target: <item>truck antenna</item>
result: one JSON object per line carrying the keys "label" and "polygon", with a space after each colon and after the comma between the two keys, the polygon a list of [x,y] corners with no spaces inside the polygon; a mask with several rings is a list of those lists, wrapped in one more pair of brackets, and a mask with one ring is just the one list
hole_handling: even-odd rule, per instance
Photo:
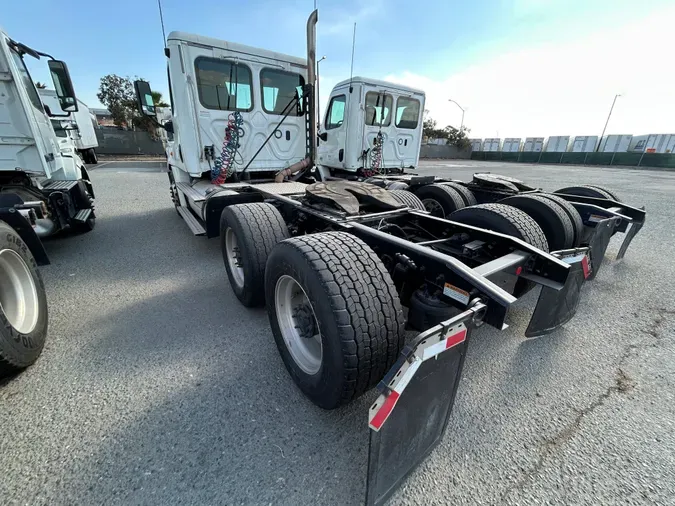
{"label": "truck antenna", "polygon": [[159,13],[161,25],[163,37],[165,48],[166,46],[166,40],[165,29],[164,25],[162,9],[161,0],[157,0],[158,3]]}
{"label": "truck antenna", "polygon": [[352,85],[353,71],[354,57],[355,46],[356,26],[356,22],[354,24],[353,33],[353,37],[352,52],[351,59],[350,80],[350,89],[349,87],[350,94],[353,90]]}

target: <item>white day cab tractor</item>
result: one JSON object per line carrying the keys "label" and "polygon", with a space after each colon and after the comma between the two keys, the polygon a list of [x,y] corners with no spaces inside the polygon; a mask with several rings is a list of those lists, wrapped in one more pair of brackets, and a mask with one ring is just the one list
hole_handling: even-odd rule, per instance
{"label": "white day cab tractor", "polygon": [[[510,178],[478,173],[470,183],[405,173],[418,163],[425,93],[411,88],[361,77],[340,82],[332,91],[322,130],[318,130],[315,109],[316,27],[317,10],[307,20],[307,59],[179,32],[169,33],[166,50],[173,119],[164,126],[174,134],[167,151],[172,201],[194,234],[220,238],[222,255],[232,290],[245,307],[266,306],[274,340],[291,378],[312,403],[327,410],[341,407],[375,387],[380,393],[368,411],[370,434],[366,504],[383,504],[442,438],[450,416],[472,330],[483,323],[505,331],[510,307],[534,287],[542,287],[525,336],[536,337],[553,332],[575,316],[583,283],[597,273],[612,233],[627,231],[620,257],[644,222],[645,211],[622,203],[615,196],[598,187],[569,187],[553,195]],[[135,82],[139,110],[150,117],[155,115],[149,83]]]}
{"label": "white day cab tractor", "polygon": [[68,152],[67,149],[75,150],[85,163],[93,165],[98,163],[97,155],[95,150],[98,146],[96,131],[98,127],[94,116],[82,101],[77,100],[77,111],[66,112],[61,109],[59,98],[55,90],[47,89],[39,89],[38,91],[42,102],[49,110],[53,128],[58,137],[70,139],[70,143],[63,152]]}
{"label": "white day cab tractor", "polygon": [[47,333],[48,319],[45,288],[37,266],[49,264],[49,260],[41,239],[67,229],[86,232],[93,229],[95,222],[93,200],[94,192],[84,164],[78,155],[61,143],[52,126],[48,107],[44,106],[24,61],[26,57],[38,58],[46,57],[60,105],[62,111],[77,112],[78,106],[66,64],[16,41],[0,29],[0,374],[16,371],[33,363],[41,353]]}

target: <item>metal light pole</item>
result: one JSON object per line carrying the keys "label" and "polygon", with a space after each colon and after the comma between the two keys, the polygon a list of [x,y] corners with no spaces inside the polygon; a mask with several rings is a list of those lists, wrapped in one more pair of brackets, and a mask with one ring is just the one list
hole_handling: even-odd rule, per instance
{"label": "metal light pole", "polygon": [[600,138],[596,152],[599,152],[602,141],[603,138],[607,127],[616,102],[617,98],[621,96],[621,94],[616,94],[613,100],[608,116],[601,135]]}
{"label": "metal light pole", "polygon": [[462,130],[463,126],[464,119],[465,109],[461,106],[455,101],[451,99],[449,99],[449,102],[451,102],[458,106],[460,108],[462,112],[462,116],[461,121],[460,131]]}
{"label": "metal light pole", "polygon": [[320,106],[319,85],[319,63],[327,58],[324,54],[316,63],[316,80],[315,87],[317,115],[318,119],[319,126],[321,122],[320,110]]}

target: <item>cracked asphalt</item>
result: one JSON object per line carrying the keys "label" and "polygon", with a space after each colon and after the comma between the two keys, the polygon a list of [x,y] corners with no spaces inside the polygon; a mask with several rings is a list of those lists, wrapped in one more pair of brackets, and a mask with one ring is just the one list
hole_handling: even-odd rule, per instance
{"label": "cracked asphalt", "polygon": [[[364,496],[368,438],[366,416],[372,393],[344,408],[327,413],[311,405],[293,385],[277,353],[264,310],[241,308],[228,285],[217,242],[193,237],[170,205],[166,175],[152,164],[106,164],[91,172],[97,194],[98,227],[90,234],[52,239],[47,245],[53,264],[42,269],[50,304],[50,334],[42,357],[29,370],[0,384],[0,496],[3,504],[361,504]],[[423,162],[420,173],[449,175],[464,180],[480,169],[510,175],[550,190],[581,182],[608,186],[628,203],[647,206],[648,220],[621,263],[614,260],[622,235],[613,238],[598,278],[584,286],[577,317],[552,335],[529,341],[522,337],[537,296],[530,292],[511,312],[509,329],[501,332],[485,327],[474,332],[450,424],[441,444],[396,493],[389,504],[675,504],[675,172],[566,166],[534,166],[450,160]]]}

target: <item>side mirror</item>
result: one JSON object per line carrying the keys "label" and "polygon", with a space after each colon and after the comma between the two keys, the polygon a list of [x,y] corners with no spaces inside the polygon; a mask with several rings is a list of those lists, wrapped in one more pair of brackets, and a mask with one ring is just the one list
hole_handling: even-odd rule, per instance
{"label": "side mirror", "polygon": [[146,116],[156,116],[156,109],[154,103],[150,86],[148,82],[140,80],[134,81],[134,87],[136,94],[138,108],[140,113]]}
{"label": "side mirror", "polygon": [[318,137],[321,141],[326,142],[328,137],[328,133],[327,132],[323,132],[319,134]]}
{"label": "side mirror", "polygon": [[49,60],[48,64],[61,109],[66,113],[73,112],[77,112],[79,109],[72,82],[65,62],[58,60]]}

